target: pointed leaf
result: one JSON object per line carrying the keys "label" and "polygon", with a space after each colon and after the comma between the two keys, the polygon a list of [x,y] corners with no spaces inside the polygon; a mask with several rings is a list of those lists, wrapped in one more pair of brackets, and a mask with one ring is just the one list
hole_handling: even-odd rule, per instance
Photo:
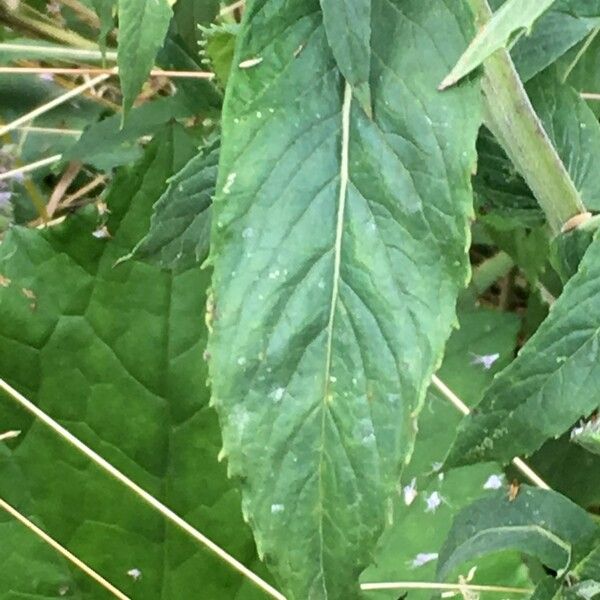
{"label": "pointed leaf", "polygon": [[[511,50],[511,55],[523,81],[528,81],[546,68],[574,47],[579,52],[577,44],[593,33],[600,23],[600,2],[596,0],[558,0],[536,21],[530,34],[526,36],[521,37]],[[568,64],[570,69],[574,61],[569,59]]]}
{"label": "pointed leaf", "polygon": [[600,278],[600,241],[597,236],[587,251],[579,267],[578,273],[567,283],[562,294],[553,306],[549,316],[523,348],[515,361],[496,378],[474,413],[462,422],[457,440],[448,459],[449,464],[464,464],[485,460],[498,460],[507,464],[515,455],[527,455],[538,449],[546,440],[558,436],[570,428],[577,420],[590,414],[598,407],[597,389],[600,384],[599,353],[600,309],[597,289]]}
{"label": "pointed leaf", "polygon": [[[475,465],[445,472],[437,471],[455,435],[462,414],[431,385],[419,419],[419,429],[412,459],[402,475],[402,488],[396,496],[387,527],[378,544],[374,560],[361,576],[361,582],[407,580],[434,581],[438,554],[451,527],[453,518],[463,508],[484,495],[494,494],[496,486],[505,487],[506,483],[501,468],[496,464]],[[515,315],[488,310],[480,310],[460,314],[460,328],[453,333],[448,343],[444,360],[437,375],[470,406],[478,401],[496,373],[510,360],[516,344],[519,322]],[[519,556],[509,553],[500,560],[479,561],[475,583],[480,583],[529,587],[529,582]],[[369,595],[373,600],[398,600],[398,591],[376,591]],[[411,600],[431,600],[431,591],[410,591]],[[476,360],[482,356],[499,354],[498,358],[489,369]]]}
{"label": "pointed leaf", "polygon": [[571,562],[574,545],[586,543],[599,529],[585,511],[556,492],[531,488],[524,486],[514,499],[509,498],[505,490],[477,501],[462,511],[456,518],[439,558],[438,576],[443,580],[462,564],[473,559],[506,549],[514,549],[538,558],[545,565],[561,573],[565,573]]}
{"label": "pointed leaf", "polygon": [[371,20],[372,0],[320,0],[323,17],[323,22],[329,44],[339,69],[346,80],[350,85],[356,98],[365,111],[367,115],[372,116],[372,103],[370,85],[371,55]]}
{"label": "pointed leaf", "polygon": [[118,59],[119,73],[123,95],[123,106],[125,114],[132,108],[133,104],[152,68],[158,51],[162,45],[167,32],[172,13],[169,0],[118,0],[119,33],[118,42]]}
{"label": "pointed leaf", "polygon": [[210,221],[210,207],[216,183],[219,146],[218,140],[190,160],[182,170],[170,179],[168,188],[155,205],[149,232],[135,247],[131,256],[143,259],[166,268],[174,268],[185,269],[201,263],[208,253]]}
{"label": "pointed leaf", "polygon": [[[453,322],[456,296],[469,271],[465,253],[471,202],[470,176],[479,121],[477,88],[470,85],[439,95],[435,81],[464,44],[471,17],[466,4],[416,0],[373,2],[372,71],[373,120],[369,119],[351,94],[330,52],[317,1],[294,0],[282,6],[277,0],[259,0],[247,7],[234,65],[256,56],[263,60],[250,68],[237,68],[230,77],[223,124],[223,142],[214,213],[211,254],[215,269],[209,315],[214,331],[209,344],[213,401],[220,414],[231,475],[243,477],[245,514],[253,526],[257,542],[289,598],[357,598],[356,580],[384,524],[386,503],[413,442],[415,418]],[[414,40],[410,47],[388,44],[391,37]]]}
{"label": "pointed leaf", "polygon": [[513,35],[524,30],[528,33],[537,19],[553,4],[555,0],[509,0],[496,11],[491,19],[478,33],[454,67],[444,79],[440,85],[440,90],[455,84],[478,67],[491,55],[497,50],[507,47]]}

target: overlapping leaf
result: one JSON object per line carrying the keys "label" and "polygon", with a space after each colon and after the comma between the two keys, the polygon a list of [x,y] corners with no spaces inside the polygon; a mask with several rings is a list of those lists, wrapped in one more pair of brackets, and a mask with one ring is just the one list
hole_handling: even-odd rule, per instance
{"label": "overlapping leaf", "polygon": [[[464,3],[412,0],[372,2],[371,73],[372,121],[355,101],[331,54],[317,1],[293,0],[282,7],[278,1],[260,0],[248,4],[234,64],[241,65],[230,77],[223,124],[223,141],[211,252],[215,268],[209,316],[214,330],[209,346],[213,401],[220,413],[230,474],[243,477],[245,514],[254,528],[258,546],[290,598],[357,598],[357,579],[384,524],[386,501],[412,445],[415,418],[451,327],[456,296],[467,275],[467,221],[471,211],[470,175],[474,160],[474,141],[479,124],[477,90],[470,84],[442,95],[435,86],[465,44],[472,16]],[[412,39],[411,45],[388,43],[392,39]]]}
{"label": "overlapping leaf", "polygon": [[[551,5],[550,9],[539,18],[534,25],[529,35],[521,37],[511,50],[511,54],[521,77],[526,82],[565,54],[588,36],[593,35],[595,30],[600,24],[600,2],[596,0],[557,0]],[[567,63],[566,68],[570,69],[579,57],[573,56]],[[581,51],[577,46],[576,51]]]}
{"label": "overlapping leaf", "polygon": [[[401,581],[434,581],[438,555],[455,516],[460,510],[482,496],[493,493],[497,487],[506,488],[506,482],[501,468],[494,464],[476,465],[445,472],[439,471],[444,457],[456,434],[456,428],[462,417],[460,412],[432,386],[428,392],[424,408],[419,418],[419,429],[413,456],[402,477],[402,482],[389,515],[390,522],[378,545],[373,563],[361,576],[362,582]],[[520,321],[514,316],[493,311],[479,311],[460,314],[460,329],[454,332],[449,341],[443,363],[437,374],[470,407],[478,402],[495,374],[511,361]],[[508,554],[497,560],[479,561],[475,583],[529,586],[526,571],[519,556]],[[370,594],[373,599],[398,600],[398,591],[377,591]],[[410,597],[417,600],[431,599],[431,591],[410,591]],[[481,362],[482,357],[497,357],[488,368]]]}
{"label": "overlapping leaf", "polygon": [[155,205],[149,232],[136,246],[132,255],[167,268],[185,269],[201,263],[208,253],[210,221],[210,206],[216,183],[219,146],[218,140],[200,152],[187,163],[185,167],[170,180],[168,188]]}
{"label": "overlapping leaf", "polygon": [[529,31],[537,19],[553,4],[555,0],[507,0],[494,14],[492,18],[484,25],[451,71],[441,83],[441,87],[445,88],[455,84],[478,67],[491,55],[496,51],[507,46],[514,35],[524,30]]}
{"label": "overlapping leaf", "polygon": [[172,14],[169,0],[118,0],[119,31],[118,46],[118,58],[119,72],[123,94],[123,104],[125,113],[130,110],[148,75],[153,65],[158,51],[164,41]]}
{"label": "overlapping leaf", "polygon": [[586,544],[598,533],[598,529],[589,515],[585,511],[556,492],[523,487],[515,498],[511,498],[503,491],[477,501],[462,511],[456,518],[440,555],[438,570],[439,577],[443,580],[458,567],[466,562],[485,555],[507,549],[515,549],[538,558],[543,564],[564,575],[570,566],[575,547]]}
{"label": "overlapping leaf", "polygon": [[596,390],[600,383],[599,354],[600,308],[598,304],[598,287],[600,283],[600,241],[597,237],[589,247],[576,274],[566,285],[563,293],[553,306],[549,316],[522,350],[516,360],[496,378],[476,412],[461,424],[460,433],[448,459],[451,464],[463,464],[483,460],[498,460],[506,463],[516,455],[529,454],[536,450],[548,439],[556,437],[566,431],[579,419],[592,413],[599,405]]}
{"label": "overlapping leaf", "polygon": [[[253,542],[239,514],[239,496],[216,461],[220,437],[215,415],[207,406],[206,369],[202,356],[206,333],[201,311],[210,273],[194,268],[172,274],[136,260],[114,267],[116,260],[131,250],[149,226],[152,206],[167,186],[166,180],[181,168],[196,148],[176,127],[161,135],[148,149],[142,162],[129,172],[119,174],[106,201],[110,212],[106,227],[112,238],[106,240],[94,209],[70,217],[65,224],[45,231],[15,228],[0,247],[0,272],[7,287],[0,286],[0,374],[120,469],[251,567],[256,558]],[[39,423],[33,422],[4,397],[0,398],[0,422],[8,429],[22,429],[22,435],[11,443],[13,465],[23,476],[0,477],[0,495],[15,500],[16,506],[37,520],[56,538],[136,600],[178,600],[191,597],[255,599],[262,596],[229,569],[165,522],[121,485],[109,479]],[[70,594],[96,599],[100,594],[96,585],[74,571],[75,585],[65,579]],[[39,584],[41,589],[60,591],[54,568]],[[11,530],[3,526],[3,545],[19,544],[23,534]],[[15,564],[15,578],[27,581],[31,573],[25,560]],[[15,489],[29,490],[26,498],[13,494]]]}

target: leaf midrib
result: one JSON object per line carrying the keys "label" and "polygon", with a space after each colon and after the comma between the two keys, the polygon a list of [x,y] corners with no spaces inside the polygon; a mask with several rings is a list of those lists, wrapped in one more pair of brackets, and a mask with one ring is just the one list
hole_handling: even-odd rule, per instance
{"label": "leaf midrib", "polygon": [[[349,177],[349,153],[350,117],[352,102],[352,88],[346,81],[344,88],[342,111],[342,133],[340,157],[340,182],[334,251],[334,263],[331,302],[327,329],[326,354],[321,426],[321,451],[319,459],[319,561],[322,575],[324,576],[324,554],[323,513],[324,497],[323,482],[325,434],[325,429],[332,358],[333,331],[335,319],[335,314],[338,302],[341,264],[341,254],[344,224],[344,219]],[[327,598],[327,587],[323,578],[323,590]]]}

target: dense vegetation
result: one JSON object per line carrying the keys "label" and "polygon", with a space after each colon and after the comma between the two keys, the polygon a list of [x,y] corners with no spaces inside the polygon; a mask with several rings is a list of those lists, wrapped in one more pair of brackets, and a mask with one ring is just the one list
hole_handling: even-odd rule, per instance
{"label": "dense vegetation", "polygon": [[250,0],[227,5],[216,0],[0,0],[0,388],[0,599],[121,598],[156,600],[285,598],[289,600],[424,599],[433,597],[571,599],[600,597],[600,241],[597,234],[600,205],[600,6],[599,0]]}

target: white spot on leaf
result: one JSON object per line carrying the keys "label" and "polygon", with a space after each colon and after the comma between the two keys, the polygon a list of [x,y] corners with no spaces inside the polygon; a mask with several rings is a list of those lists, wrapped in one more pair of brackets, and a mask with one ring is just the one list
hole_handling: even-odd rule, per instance
{"label": "white spot on leaf", "polygon": [[254,57],[256,58],[251,58],[243,61],[238,64],[239,68],[244,69],[248,69],[258,65],[263,61],[263,57]]}
{"label": "white spot on leaf", "polygon": [[127,575],[131,577],[134,581],[138,581],[142,577],[142,573],[140,569],[136,568],[133,568],[127,571]]}
{"label": "white spot on leaf", "polygon": [[236,179],[237,175],[237,173],[233,172],[229,174],[228,174],[225,185],[223,186],[223,190],[222,190],[224,195],[228,195],[231,191],[231,189]]}
{"label": "white spot on leaf", "polygon": [[435,512],[439,507],[442,503],[443,500],[439,492],[435,491],[428,496],[425,500],[427,506],[425,512]]}
{"label": "white spot on leaf", "polygon": [[281,387],[280,387],[271,392],[270,396],[274,401],[275,402],[280,402],[282,399],[285,393],[285,388]]}
{"label": "white spot on leaf", "polygon": [[418,553],[414,559],[413,559],[411,564],[413,568],[417,568],[425,565],[432,561],[437,560],[439,556],[438,553]]}
{"label": "white spot on leaf", "polygon": [[404,486],[403,491],[404,502],[406,506],[410,506],[414,501],[418,495],[417,488],[417,482],[416,478],[413,478],[409,486]]}
{"label": "white spot on leaf", "polygon": [[496,490],[501,488],[504,484],[503,479],[503,475],[499,475],[493,474],[487,479],[483,486],[484,489],[489,490]]}
{"label": "white spot on leaf", "polygon": [[488,355],[474,355],[473,359],[471,364],[478,365],[482,365],[485,370],[489,370],[500,357],[500,353],[496,353]]}

